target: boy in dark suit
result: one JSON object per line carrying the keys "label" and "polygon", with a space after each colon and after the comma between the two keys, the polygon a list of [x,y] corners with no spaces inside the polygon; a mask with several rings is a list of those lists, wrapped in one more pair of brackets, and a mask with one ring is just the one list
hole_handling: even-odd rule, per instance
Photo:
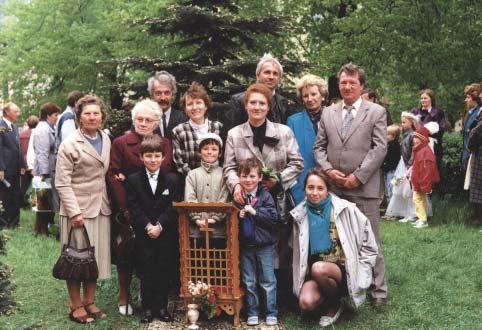
{"label": "boy in dark suit", "polygon": [[140,156],[146,169],[128,176],[126,183],[126,193],[127,207],[130,214],[136,237],[135,242],[136,267],[141,283],[142,310],[141,323],[149,323],[156,317],[165,322],[172,322],[172,317],[167,310],[169,278],[169,266],[172,262],[173,251],[176,247],[173,237],[177,229],[177,213],[171,205],[178,193],[175,180],[159,171],[163,158],[163,147],[159,137],[155,136],[143,140],[140,147]]}

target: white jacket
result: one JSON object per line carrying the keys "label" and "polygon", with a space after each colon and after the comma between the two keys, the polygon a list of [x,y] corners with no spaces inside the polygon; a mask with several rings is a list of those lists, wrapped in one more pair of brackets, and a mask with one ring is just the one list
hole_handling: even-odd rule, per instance
{"label": "white jacket", "polygon": [[[372,282],[372,271],[378,252],[377,244],[368,219],[354,204],[331,193],[330,194],[332,198],[333,212],[342,248],[346,258],[347,283],[349,294],[357,308],[365,301],[366,295],[366,291]],[[299,297],[305,277],[309,271],[308,267],[309,247],[309,224],[306,204],[306,200],[296,206],[291,212],[294,221],[293,226],[293,293]]]}

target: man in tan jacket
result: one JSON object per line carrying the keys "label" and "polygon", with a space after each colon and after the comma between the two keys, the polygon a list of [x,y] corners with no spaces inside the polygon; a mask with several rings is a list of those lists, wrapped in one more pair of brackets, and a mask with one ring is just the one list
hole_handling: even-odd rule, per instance
{"label": "man in tan jacket", "polygon": [[370,301],[375,305],[381,305],[386,304],[387,294],[387,285],[384,261],[381,248],[379,220],[380,216],[379,205],[380,169],[386,154],[387,145],[386,112],[384,108],[376,104],[362,99],[361,95],[366,79],[363,69],[352,63],[348,63],[341,68],[338,74],[339,88],[343,100],[325,109],[322,114],[314,151],[316,160],[323,170],[327,171],[334,184],[333,190],[337,195],[354,203],[370,220],[377,244],[379,248],[379,252],[374,269],[374,283],[369,294]]}

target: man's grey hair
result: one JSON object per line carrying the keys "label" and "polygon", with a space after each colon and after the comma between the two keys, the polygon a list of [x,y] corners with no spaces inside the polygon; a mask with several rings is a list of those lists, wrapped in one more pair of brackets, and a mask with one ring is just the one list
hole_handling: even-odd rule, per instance
{"label": "man's grey hair", "polygon": [[154,81],[157,81],[158,83],[169,84],[172,86],[172,93],[175,94],[177,93],[176,81],[175,77],[166,71],[158,71],[160,72],[156,72],[156,74],[148,79],[148,85],[147,89],[149,93],[149,95],[152,95],[152,88]]}
{"label": "man's grey hair", "polygon": [[266,63],[272,63],[278,66],[280,78],[281,79],[283,75],[283,68],[279,61],[270,53],[265,53],[261,59],[259,61],[257,65],[256,72],[256,76],[258,76],[261,70],[262,66]]}
{"label": "man's grey hair", "polygon": [[144,100],[137,102],[131,111],[132,121],[133,122],[134,122],[139,112],[144,111],[146,111],[152,114],[153,114],[157,121],[159,121],[161,117],[161,109],[157,102],[153,101],[149,99],[144,99]]}

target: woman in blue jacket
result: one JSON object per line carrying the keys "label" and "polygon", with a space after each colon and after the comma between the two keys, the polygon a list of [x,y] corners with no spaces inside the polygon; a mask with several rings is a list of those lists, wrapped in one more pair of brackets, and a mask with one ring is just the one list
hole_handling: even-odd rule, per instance
{"label": "woman in blue jacket", "polygon": [[303,183],[307,172],[316,165],[313,153],[313,146],[315,142],[318,129],[318,125],[323,108],[323,103],[328,95],[327,83],[321,77],[311,74],[307,74],[300,79],[296,85],[296,89],[297,95],[305,106],[305,110],[299,113],[293,115],[288,118],[287,124],[292,130],[299,146],[302,157],[304,161],[304,168],[297,180],[297,184],[290,189],[294,199],[296,205],[304,200],[305,194],[303,187]]}

